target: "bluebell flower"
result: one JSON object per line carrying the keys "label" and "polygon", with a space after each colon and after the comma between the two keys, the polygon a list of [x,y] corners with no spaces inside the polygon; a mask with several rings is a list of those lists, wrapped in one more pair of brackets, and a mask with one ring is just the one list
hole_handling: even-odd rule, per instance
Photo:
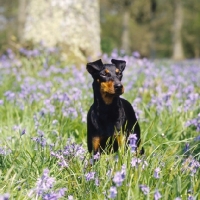
{"label": "bluebell flower", "polygon": [[158,190],[157,188],[154,194],[154,200],[159,200],[162,196]]}
{"label": "bluebell flower", "polygon": [[131,165],[132,167],[136,167],[137,168],[142,161],[142,160],[136,157],[131,160]]}
{"label": "bluebell flower", "polygon": [[188,200],[195,200],[195,198],[191,195],[189,195],[187,199]]}
{"label": "bluebell flower", "polygon": [[122,175],[120,171],[118,172],[116,172],[114,176],[113,181],[116,185],[117,187],[121,186],[124,180],[124,177],[123,179]]}
{"label": "bluebell flower", "polygon": [[99,186],[99,180],[96,176],[95,181],[95,185],[98,186]]}
{"label": "bluebell flower", "polygon": [[74,200],[73,196],[72,195],[68,195],[68,200]]}
{"label": "bluebell flower", "polygon": [[114,186],[113,185],[110,189],[110,193],[108,197],[111,199],[112,199],[116,198],[117,194],[117,188]]}
{"label": "bluebell flower", "polygon": [[193,176],[194,176],[194,173],[195,175],[197,171],[200,167],[200,162],[199,162],[196,160],[191,156],[190,155],[187,159],[186,158],[182,164],[182,171],[185,172],[190,172],[190,175]]}
{"label": "bluebell flower", "polygon": [[7,155],[11,153],[11,150],[4,147],[0,147],[0,155],[6,156]]}
{"label": "bluebell flower", "polygon": [[159,172],[160,174],[160,170],[161,171],[159,167],[157,167],[154,171],[154,177],[157,179],[161,178],[160,177]]}
{"label": "bluebell flower", "polygon": [[0,106],[4,104],[4,100],[0,99]]}
{"label": "bluebell flower", "polygon": [[138,51],[134,51],[132,55],[134,56],[132,57],[138,58],[136,59],[140,58],[140,53]]}
{"label": "bluebell flower", "polygon": [[90,172],[85,175],[86,181],[94,180],[95,176],[94,178],[95,172]]}
{"label": "bluebell flower", "polygon": [[93,156],[94,160],[99,160],[100,158],[100,153],[98,152]]}
{"label": "bluebell flower", "polygon": [[0,195],[0,200],[9,200],[10,198],[10,194],[8,193],[4,193],[6,194]]}
{"label": "bluebell flower", "polygon": [[62,188],[56,191],[53,190],[53,187],[55,183],[55,178],[49,176],[49,171],[48,169],[44,169],[42,177],[38,179],[36,183],[36,187],[31,190],[29,194],[29,197],[32,197],[34,194],[40,196],[38,197],[42,197],[43,200],[57,200],[65,195],[66,188]]}
{"label": "bluebell flower", "polygon": [[125,178],[126,174],[126,167],[124,164],[122,167],[122,170],[115,173],[114,178],[113,176],[113,181],[117,187],[121,186]]}
{"label": "bluebell flower", "polygon": [[26,129],[24,129],[22,130],[20,135],[22,136],[22,135],[26,134]]}
{"label": "bluebell flower", "polygon": [[150,191],[149,187],[145,185],[139,185],[140,188],[144,195],[148,195]]}
{"label": "bluebell flower", "polygon": [[135,134],[130,134],[128,139],[129,141],[129,145],[131,148],[131,152],[135,152],[137,147],[137,135]]}

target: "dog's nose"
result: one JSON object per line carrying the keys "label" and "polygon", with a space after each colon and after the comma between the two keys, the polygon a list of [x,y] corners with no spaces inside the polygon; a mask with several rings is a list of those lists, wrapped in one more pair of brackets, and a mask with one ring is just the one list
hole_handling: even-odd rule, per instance
{"label": "dog's nose", "polygon": [[115,90],[121,90],[123,86],[121,83],[118,83],[114,85]]}

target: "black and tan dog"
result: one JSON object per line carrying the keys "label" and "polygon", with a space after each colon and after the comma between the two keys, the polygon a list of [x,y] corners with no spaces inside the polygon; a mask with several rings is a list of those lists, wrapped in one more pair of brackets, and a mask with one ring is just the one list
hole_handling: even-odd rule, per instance
{"label": "black and tan dog", "polygon": [[89,153],[93,152],[94,156],[98,152],[100,153],[109,147],[109,149],[115,152],[119,149],[118,148],[122,143],[122,134],[118,133],[123,133],[126,139],[125,142],[127,141],[128,137],[131,132],[137,135],[137,146],[139,146],[140,140],[140,128],[135,115],[133,108],[129,102],[119,97],[124,92],[124,88],[121,81],[123,75],[122,73],[126,66],[126,62],[122,60],[117,60],[111,59],[112,64],[103,64],[101,60],[99,60],[87,64],[87,70],[92,76],[94,80],[93,85],[94,98],[94,102],[89,111],[87,117],[87,142]]}

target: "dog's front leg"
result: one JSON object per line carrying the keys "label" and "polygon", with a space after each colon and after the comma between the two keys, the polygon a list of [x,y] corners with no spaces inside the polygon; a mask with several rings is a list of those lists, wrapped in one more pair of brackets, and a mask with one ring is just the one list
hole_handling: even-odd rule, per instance
{"label": "dog's front leg", "polygon": [[92,143],[93,151],[93,155],[95,155],[99,152],[100,154],[100,144],[101,138],[98,136],[96,136],[92,138]]}

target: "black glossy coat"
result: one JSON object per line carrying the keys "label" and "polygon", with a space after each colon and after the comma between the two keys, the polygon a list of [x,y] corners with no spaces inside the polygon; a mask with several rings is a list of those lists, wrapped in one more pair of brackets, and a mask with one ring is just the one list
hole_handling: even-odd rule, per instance
{"label": "black glossy coat", "polygon": [[[107,64],[105,65],[99,60],[92,63],[87,63],[87,70],[92,76],[94,80],[93,84],[94,98],[94,102],[90,108],[88,112],[87,119],[87,139],[88,151],[95,153],[96,155],[97,151],[101,152],[106,149],[106,146],[109,142],[109,145],[114,152],[118,150],[119,142],[120,141],[115,138],[120,132],[126,135],[126,141],[130,133],[137,134],[137,146],[139,146],[140,140],[140,128],[135,115],[133,108],[130,103],[126,100],[119,97],[122,92],[123,87],[121,83],[122,73],[126,65],[125,61],[119,60],[112,60],[112,64]],[[114,84],[113,85],[114,94],[112,94],[112,102],[107,105],[102,97],[101,88],[101,83],[110,81]],[[109,74],[105,74],[106,68],[109,72]],[[99,147],[98,147],[97,143],[99,143]]]}

